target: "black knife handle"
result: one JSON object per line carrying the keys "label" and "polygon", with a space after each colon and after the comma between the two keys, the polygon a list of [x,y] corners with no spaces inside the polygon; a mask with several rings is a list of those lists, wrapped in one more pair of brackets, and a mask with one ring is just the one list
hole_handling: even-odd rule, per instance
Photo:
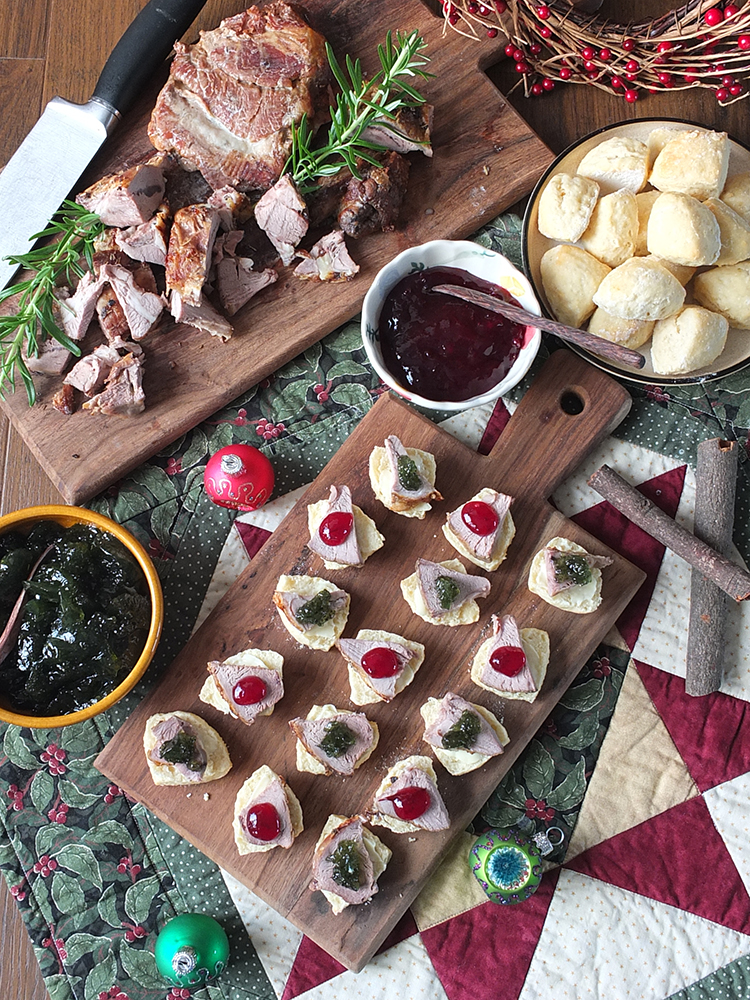
{"label": "black knife handle", "polygon": [[175,41],[183,35],[205,4],[207,0],[150,0],[126,30],[109,56],[95,87],[93,98],[122,114],[128,109],[161,64],[169,54]]}

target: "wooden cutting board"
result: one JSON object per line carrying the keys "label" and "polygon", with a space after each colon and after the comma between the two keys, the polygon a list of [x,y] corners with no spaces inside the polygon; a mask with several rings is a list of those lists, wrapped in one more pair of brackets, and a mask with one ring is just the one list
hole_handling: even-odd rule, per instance
{"label": "wooden cutting board", "polygon": [[[392,395],[382,396],[161,678],[157,686],[121,728],[95,762],[96,767],[294,923],[345,966],[358,971],[367,963],[433,871],[453,837],[468,825],[642,584],[645,574],[553,509],[546,498],[629,411],[631,400],[624,387],[567,351],[557,351],[543,367],[489,456],[481,457]],[[454,778],[437,763],[438,783],[452,819],[449,831],[400,836],[376,826],[375,830],[394,852],[373,902],[333,916],[321,893],[308,891],[314,846],[329,813],[351,815],[366,811],[385,772],[399,758],[427,752],[419,710],[429,696],[442,697],[449,689],[493,711],[503,720],[511,739],[503,755],[470,774]],[[338,651],[316,652],[297,645],[279,621],[271,597],[281,573],[322,575],[351,594],[351,608],[345,635],[354,637],[360,628],[384,628],[425,644],[427,657],[412,683],[392,702],[362,709],[380,728],[380,742],[373,756],[349,778],[317,776],[295,770],[295,740],[287,720],[306,715],[312,704],[330,703],[351,710],[346,665]],[[450,628],[426,623],[412,613],[400,594],[399,581],[413,573],[417,556],[439,561],[457,556],[439,530],[447,514],[485,485],[510,493],[517,532],[505,563],[489,577],[493,586],[476,625]],[[141,745],[145,722],[153,713],[176,710],[197,712],[218,730],[228,745],[234,767],[222,780],[192,789],[157,787],[151,781]],[[513,613],[521,626],[545,629],[550,635],[551,655],[546,681],[536,702],[504,701],[472,684],[468,670],[474,651],[489,635],[491,613]],[[198,700],[208,660],[221,659],[250,646],[273,649],[283,654],[285,694],[272,715],[248,728]],[[306,829],[290,849],[240,857],[233,842],[232,821],[235,797],[244,780],[264,762],[284,775],[301,801]],[[529,563],[535,552],[557,534],[568,537],[595,553],[613,556],[614,563],[603,571],[603,603],[592,615],[574,615],[549,606],[526,588]],[[307,504],[327,496],[330,484],[350,485],[355,503],[374,519],[387,542],[360,570],[328,571],[307,547]],[[437,459],[437,485],[444,497],[421,522],[387,511],[374,497],[368,479],[368,455],[392,432],[407,446],[430,450]]]}
{"label": "wooden cutting board", "polygon": [[[481,68],[501,58],[501,37],[474,42],[450,30],[443,36],[443,21],[418,0],[403,0],[399,4],[369,3],[358,0],[304,0],[299,4],[312,25],[328,38],[340,58],[345,52],[361,59],[367,74],[378,70],[377,48],[388,32],[420,30],[426,41],[434,77],[421,88],[435,108],[434,157],[411,154],[411,178],[397,231],[352,241],[352,252],[362,270],[349,284],[315,284],[294,278],[287,267],[276,284],[265,290],[234,318],[235,334],[228,344],[183,325],[150,337],[146,344],[148,362],[144,383],[148,408],[137,417],[109,417],[78,412],[66,418],[51,407],[51,399],[60,384],[60,378],[37,378],[39,403],[31,410],[21,389],[1,402],[7,414],[66,501],[79,504],[107,486],[357,313],[368,287],[380,267],[404,249],[433,238],[463,238],[528,193],[553,156],[485,76]],[[158,88],[153,89],[110,142],[86,179],[87,183],[140,158],[149,147],[145,129]],[[236,11],[247,6],[238,0]]]}

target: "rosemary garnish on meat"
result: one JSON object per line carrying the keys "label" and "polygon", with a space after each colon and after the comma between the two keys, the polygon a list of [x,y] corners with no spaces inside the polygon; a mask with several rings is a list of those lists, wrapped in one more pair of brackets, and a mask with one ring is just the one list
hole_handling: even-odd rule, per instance
{"label": "rosemary garnish on meat", "polygon": [[70,283],[73,276],[82,277],[86,269],[92,270],[93,243],[105,228],[98,215],[67,199],[45,229],[31,237],[31,242],[52,237],[52,242],[40,246],[25,254],[7,257],[11,262],[34,272],[32,276],[17,282],[0,292],[0,305],[13,296],[20,295],[16,313],[9,315],[0,315],[0,396],[7,384],[14,388],[19,375],[26,389],[29,405],[34,405],[36,395],[33,380],[22,354],[24,347],[27,357],[37,356],[44,338],[52,337],[77,356],[81,355],[79,346],[64,333],[54,316],[57,288],[62,283]]}
{"label": "rosemary garnish on meat", "polygon": [[298,126],[292,126],[292,150],[286,169],[291,175],[298,192],[303,195],[315,189],[318,178],[335,174],[346,167],[358,178],[357,160],[379,164],[370,151],[384,148],[362,137],[365,130],[375,123],[394,119],[399,110],[424,104],[425,98],[402,78],[432,77],[424,68],[430,58],[421,53],[426,44],[417,30],[408,35],[397,33],[395,43],[389,30],[384,45],[377,46],[381,69],[370,79],[363,79],[361,63],[346,56],[345,71],[338,62],[330,45],[326,42],[326,52],[331,69],[340,88],[335,107],[331,108],[331,120],[326,143],[313,149],[313,132],[305,114]]}

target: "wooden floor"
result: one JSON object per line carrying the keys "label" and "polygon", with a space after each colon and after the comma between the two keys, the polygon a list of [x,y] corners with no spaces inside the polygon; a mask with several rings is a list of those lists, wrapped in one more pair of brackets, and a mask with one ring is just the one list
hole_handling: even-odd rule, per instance
{"label": "wooden floor", "polygon": [[[100,69],[123,30],[146,2],[141,0],[63,0],[0,0],[0,151],[0,164],[4,164],[37,118],[46,100],[57,94],[78,102],[89,98]],[[742,101],[721,109],[710,91],[703,89],[648,96],[634,106],[589,86],[558,86],[553,93],[537,99],[524,100],[519,88],[511,96],[512,103],[553,150],[559,152],[580,135],[616,121],[637,117],[681,117],[725,130],[750,146],[750,103]],[[16,1000],[49,1000],[25,927],[4,881],[0,878],[0,997]],[[37,503],[60,502],[61,498],[4,418],[0,415],[0,513]],[[651,16],[672,8],[673,4],[642,0],[607,0],[600,14],[617,19]],[[214,26],[220,18],[241,9],[242,0],[209,0],[196,26]],[[517,78],[508,63],[489,72],[502,91],[507,93]]]}

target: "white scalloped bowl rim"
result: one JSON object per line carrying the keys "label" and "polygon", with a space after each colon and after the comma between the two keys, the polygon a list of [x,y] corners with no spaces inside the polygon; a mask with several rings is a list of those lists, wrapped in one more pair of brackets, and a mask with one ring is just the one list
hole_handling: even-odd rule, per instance
{"label": "white scalloped bowl rim", "polygon": [[435,240],[403,251],[381,269],[375,277],[363,301],[361,317],[362,338],[368,358],[379,377],[395,392],[416,405],[430,409],[452,411],[463,410],[496,400],[516,386],[527,373],[537,354],[541,341],[539,328],[528,326],[525,342],[509,372],[497,385],[481,394],[462,401],[428,399],[413,392],[399,383],[385,366],[380,348],[379,323],[381,311],[387,295],[402,278],[415,271],[440,266],[449,266],[461,268],[475,276],[502,286],[512,295],[525,310],[541,316],[541,309],[532,286],[524,274],[503,255],[473,242],[456,240]]}

